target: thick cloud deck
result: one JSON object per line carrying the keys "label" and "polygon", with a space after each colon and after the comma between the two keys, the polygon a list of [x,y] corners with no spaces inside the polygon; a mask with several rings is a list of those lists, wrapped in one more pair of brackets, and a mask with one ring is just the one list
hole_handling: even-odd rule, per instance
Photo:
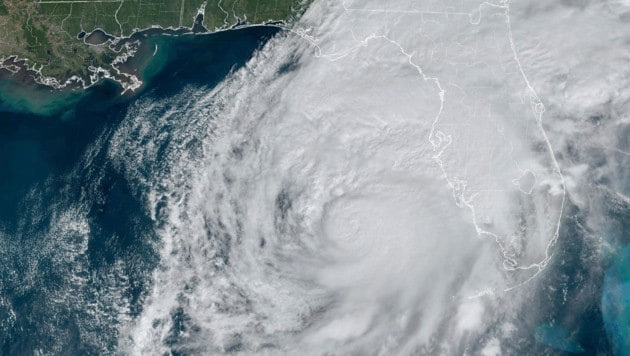
{"label": "thick cloud deck", "polygon": [[[171,350],[206,353],[225,352],[401,354],[496,354],[515,333],[516,314],[553,255],[566,203],[567,184],[558,160],[557,142],[547,133],[545,103],[550,101],[537,91],[544,79],[529,79],[528,69],[537,62],[533,43],[522,60],[514,23],[525,18],[519,11],[515,19],[509,2],[489,3],[470,2],[348,1],[335,3],[315,2],[295,31],[275,37],[243,68],[212,90],[192,88],[165,102],[142,101],[129,115],[117,133],[110,155],[133,180],[152,188],[146,197],[162,242],[162,266],[154,274],[154,285],[141,316],[121,328],[130,337],[121,341],[121,347],[135,353],[162,353]],[[164,152],[164,144],[170,159],[160,175],[142,182],[134,168]],[[172,140],[166,142],[156,134],[172,124]]]}

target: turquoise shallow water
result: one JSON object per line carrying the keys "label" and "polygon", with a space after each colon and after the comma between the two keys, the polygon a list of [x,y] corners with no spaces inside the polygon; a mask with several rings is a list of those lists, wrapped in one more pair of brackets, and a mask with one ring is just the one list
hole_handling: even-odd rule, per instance
{"label": "turquoise shallow water", "polygon": [[0,80],[0,112],[3,112],[3,116],[7,117],[11,112],[49,116],[60,114],[63,111],[72,110],[72,106],[87,94],[79,91],[54,91],[44,87],[32,86],[26,85],[6,79]]}
{"label": "turquoise shallow water", "polygon": [[630,246],[626,246],[618,251],[615,255],[613,261],[606,274],[602,296],[602,309],[607,333],[611,341],[612,346],[616,355],[630,355]]}
{"label": "turquoise shallow water", "polygon": [[[146,208],[141,185],[133,184],[108,154],[113,134],[119,127],[130,107],[142,102],[163,101],[187,87],[211,88],[233,70],[243,65],[256,49],[280,30],[272,27],[254,27],[210,35],[147,36],[135,62],[146,85],[135,94],[121,96],[121,87],[109,80],[84,91],[57,92],[0,80],[0,168],[0,270],[0,355],[33,354],[37,349],[45,354],[110,354],[115,352],[120,338],[121,315],[129,319],[139,314],[151,283],[151,273],[159,264],[155,223]],[[510,342],[519,353],[536,355],[611,354],[626,355],[630,349],[630,250],[619,249],[602,265],[590,255],[593,250],[575,220],[580,211],[568,213],[554,259],[539,282],[544,287],[535,293],[530,304],[524,306],[517,332]],[[185,313],[175,312],[172,317],[177,328],[167,340],[177,345],[177,335],[186,333]],[[150,176],[161,168],[159,155],[158,160],[136,170]],[[158,135],[165,151],[169,143],[169,121]],[[623,235],[628,227],[621,227],[619,234]]]}
{"label": "turquoise shallow water", "polygon": [[558,325],[547,324],[539,326],[536,330],[536,338],[538,342],[560,351],[571,353],[583,353],[585,350],[579,343],[575,341],[575,336],[570,333],[567,329]]}
{"label": "turquoise shallow water", "polygon": [[[264,42],[280,30],[273,27],[252,27],[209,35],[164,36],[155,34],[146,38],[138,60],[145,85],[137,94],[121,96],[121,87],[112,81],[105,81],[87,90],[55,92],[45,88],[28,86],[5,80],[0,81],[0,168],[0,268],[0,355],[32,354],[38,350],[47,354],[99,354],[115,352],[118,341],[118,315],[134,316],[141,310],[144,294],[150,284],[150,273],[158,264],[153,223],[145,210],[140,191],[131,185],[107,154],[110,136],[124,117],[129,106],[146,97],[156,98],[167,97],[187,86],[212,87],[233,70],[243,65]],[[155,45],[158,49],[153,57]]]}

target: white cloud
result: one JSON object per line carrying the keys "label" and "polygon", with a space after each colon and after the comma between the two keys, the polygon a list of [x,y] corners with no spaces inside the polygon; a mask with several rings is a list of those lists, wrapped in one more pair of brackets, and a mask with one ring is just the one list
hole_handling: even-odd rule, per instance
{"label": "white cloud", "polygon": [[[484,345],[481,354],[500,354],[499,340],[476,344],[489,327],[517,309],[535,282],[525,283],[543,268],[551,255],[564,197],[564,187],[547,134],[538,123],[541,105],[535,95],[543,78],[527,79],[529,64],[548,55],[533,46],[524,56],[524,72],[518,57],[522,48],[513,44],[506,21],[507,5],[471,2],[388,2],[386,8],[377,3],[350,1],[339,3],[315,2],[294,34],[274,38],[247,65],[210,92],[190,89],[165,103],[141,102],[116,136],[122,151],[112,150],[111,157],[121,160],[133,179],[138,160],[150,162],[155,155],[160,129],[175,121],[170,167],[148,184],[154,188],[147,198],[152,212],[161,210],[159,232],[164,244],[162,255],[164,266],[154,273],[155,284],[141,317],[123,331],[131,336],[120,344],[132,352],[165,352],[164,340],[170,337],[173,311],[180,307],[187,316],[189,332],[175,337],[174,347],[208,353],[228,350],[282,352],[300,351],[307,354],[363,352],[386,354],[431,353],[463,353],[471,344]],[[277,74],[282,64],[298,57],[298,67],[287,73]],[[599,104],[610,99],[610,88],[604,85],[596,91]],[[533,176],[526,190],[516,184],[525,174]],[[587,94],[576,92],[555,100],[579,99]],[[556,84],[555,90],[564,90],[568,84]],[[152,144],[142,146],[136,135]],[[193,154],[190,142],[199,146]]]}

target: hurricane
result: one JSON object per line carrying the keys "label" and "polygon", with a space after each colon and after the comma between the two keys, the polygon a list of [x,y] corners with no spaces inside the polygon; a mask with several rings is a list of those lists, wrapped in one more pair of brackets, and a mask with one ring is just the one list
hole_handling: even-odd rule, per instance
{"label": "hurricane", "polygon": [[[627,2],[609,2],[421,1],[314,1],[295,25],[276,31],[259,44],[241,65],[234,65],[213,84],[188,83],[165,95],[155,90],[144,91],[127,106],[113,124],[99,129],[62,178],[45,180],[31,188],[18,207],[25,212],[13,235],[37,235],[41,242],[20,243],[6,228],[0,229],[3,263],[11,261],[25,271],[0,279],[3,290],[45,290],[46,301],[34,303],[44,316],[46,329],[57,336],[52,353],[63,353],[74,332],[85,347],[74,349],[117,354],[412,355],[505,355],[530,353],[552,355],[606,352],[623,355],[628,349],[626,244],[630,203],[628,195],[628,59]],[[0,313],[5,321],[4,330],[23,323],[14,302],[0,294]],[[56,286],[46,288],[39,281],[44,269]],[[25,257],[12,261],[12,252]]]}
{"label": "hurricane", "polygon": [[[545,267],[556,239],[564,195],[564,183],[540,120],[541,103],[522,72],[508,35],[493,49],[505,69],[493,75],[488,64],[461,63],[474,75],[467,76],[442,64],[425,59],[432,27],[435,36],[452,36],[398,10],[374,9],[367,5],[341,3],[315,6],[305,16],[303,28],[274,37],[242,68],[211,90],[188,88],[166,101],[139,100],[113,137],[109,156],[134,184],[150,188],[143,196],[160,240],[160,266],[152,275],[153,284],[139,317],[123,327],[120,347],[132,353],[284,352],[408,354],[473,352],[492,352],[498,339],[488,337],[488,329],[499,324],[502,330],[498,337],[510,337],[511,322],[504,315],[517,312],[523,293],[511,290],[525,284]],[[472,4],[463,11],[479,11],[485,26],[472,15],[420,14],[453,21],[471,36],[492,29],[507,31],[505,5]],[[159,169],[146,176],[138,167],[151,166],[159,162]],[[456,47],[449,54],[463,57],[467,49]],[[501,303],[504,308],[499,314],[491,312]]]}

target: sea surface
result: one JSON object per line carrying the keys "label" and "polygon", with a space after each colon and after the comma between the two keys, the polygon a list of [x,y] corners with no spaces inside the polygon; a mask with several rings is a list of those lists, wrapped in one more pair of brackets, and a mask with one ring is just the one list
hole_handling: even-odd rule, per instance
{"label": "sea surface", "polygon": [[[82,91],[55,91],[0,79],[0,355],[60,354],[69,355],[124,353],[120,345],[148,354],[205,354],[270,350],[283,354],[285,342],[299,349],[302,335],[310,333],[312,354],[320,347],[336,348],[324,335],[369,354],[383,335],[396,334],[401,317],[390,325],[387,286],[401,293],[410,290],[425,268],[403,272],[400,284],[377,278],[391,260],[369,258],[368,274],[363,267],[339,282],[333,278],[348,272],[343,266],[329,275],[339,293],[363,277],[381,282],[367,292],[360,289],[358,301],[376,294],[374,310],[383,307],[383,323],[363,321],[378,330],[374,337],[354,329],[370,311],[350,303],[346,312],[361,317],[338,320],[333,297],[299,279],[293,261],[301,261],[298,252],[326,251],[301,230],[304,221],[294,212],[311,181],[310,165],[304,163],[303,185],[269,171],[284,169],[275,161],[301,152],[302,142],[312,140],[314,161],[324,172],[335,165],[318,156],[334,145],[336,116],[317,127],[301,108],[276,113],[279,119],[262,115],[288,82],[271,83],[288,72],[299,70],[299,56],[285,53],[286,61],[265,67],[268,53],[259,57],[251,73],[241,75],[213,95],[213,89],[247,62],[262,46],[283,31],[273,26],[258,26],[200,35],[167,35],[150,32],[129,67],[137,69],[145,84],[137,93],[124,93],[118,84],[109,80]],[[606,245],[592,237],[597,234],[585,226],[589,213],[569,203],[554,255],[544,273],[528,286],[532,290],[508,317],[502,304],[492,305],[492,319],[472,336],[455,336],[445,325],[434,330],[446,345],[451,337],[474,353],[497,337],[507,354],[560,355],[630,355],[630,248],[628,242],[630,208],[624,202],[608,203]],[[241,250],[235,247],[238,234],[257,222],[266,216],[274,225],[251,234]],[[393,250],[402,255],[418,241],[397,242],[393,237],[374,250]],[[259,79],[257,70],[267,75],[243,97],[254,102],[249,107],[239,95],[245,85]],[[430,254],[451,258],[451,250],[437,243],[428,246]],[[170,265],[164,266],[164,236],[173,245]],[[304,107],[313,111],[308,95],[335,103],[334,95],[323,99],[304,89]],[[383,208],[392,222],[409,211]],[[257,88],[270,86],[269,97],[256,100]],[[344,155],[331,152],[331,161],[345,167]],[[389,196],[381,194],[374,207],[387,206]],[[219,125],[224,111],[232,114],[229,125]],[[364,134],[353,129],[338,142]],[[430,284],[447,274],[432,270]],[[414,295],[404,307],[420,307]],[[462,239],[473,252],[478,241]],[[432,202],[423,200],[411,207],[421,209]],[[396,143],[378,132],[375,139]],[[280,146],[280,151],[265,150],[267,144]],[[306,78],[316,85],[327,84],[317,78]],[[411,254],[407,264],[416,266],[416,255]],[[208,109],[212,105],[229,107],[225,111]],[[440,180],[432,189],[438,191],[446,186]],[[349,250],[362,248],[348,239]],[[345,228],[344,215],[334,222]],[[437,220],[439,237],[445,224]],[[409,322],[410,335],[418,331]],[[242,130],[230,138],[232,128]],[[356,210],[370,204],[361,201]],[[376,215],[365,214],[369,223]],[[448,260],[443,268],[458,261]]]}
{"label": "sea surface", "polygon": [[[38,351],[47,354],[98,354],[115,351],[118,337],[116,313],[132,317],[140,312],[142,299],[150,282],[150,274],[158,262],[156,239],[149,213],[144,209],[140,191],[131,187],[120,170],[107,156],[111,136],[131,106],[144,98],[156,100],[170,96],[186,87],[211,88],[248,60],[257,49],[281,30],[271,26],[259,26],[226,31],[214,34],[173,36],[156,34],[145,36],[138,58],[134,59],[145,84],[137,93],[121,95],[121,88],[116,82],[105,81],[84,91],[54,92],[42,87],[27,86],[5,78],[0,81],[0,219],[0,355],[32,354]],[[141,167],[149,176],[158,165],[154,167]],[[114,298],[108,290],[118,291]]]}

